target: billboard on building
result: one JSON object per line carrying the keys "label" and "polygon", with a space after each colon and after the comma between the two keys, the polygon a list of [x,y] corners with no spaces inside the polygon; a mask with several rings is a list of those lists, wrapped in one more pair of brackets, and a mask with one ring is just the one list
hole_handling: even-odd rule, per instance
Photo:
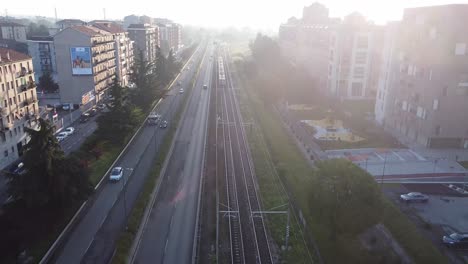
{"label": "billboard on building", "polygon": [[94,100],[95,100],[95,96],[94,91],[90,91],[82,95],[82,100],[81,104],[84,105],[85,105]]}
{"label": "billboard on building", "polygon": [[71,47],[70,50],[71,59],[72,67],[72,74],[75,75],[92,75],[91,53],[91,51],[90,47]]}

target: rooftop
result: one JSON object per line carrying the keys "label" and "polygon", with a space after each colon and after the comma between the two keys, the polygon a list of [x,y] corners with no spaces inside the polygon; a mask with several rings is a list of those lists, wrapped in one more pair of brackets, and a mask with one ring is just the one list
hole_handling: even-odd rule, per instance
{"label": "rooftop", "polygon": [[[31,59],[31,57],[26,54],[21,53],[11,49],[1,48],[0,49],[0,58],[1,56],[0,64],[11,63],[11,62],[20,61]],[[9,60],[8,58],[9,56]]]}
{"label": "rooftop", "polygon": [[6,21],[0,21],[0,25],[1,27],[6,26],[21,27],[25,27],[25,26],[19,23]]}
{"label": "rooftop", "polygon": [[62,19],[64,20],[57,21],[56,24],[74,23],[79,23],[83,24],[87,23],[79,19]]}
{"label": "rooftop", "polygon": [[134,28],[148,28],[152,27],[148,24],[130,24],[128,27],[129,29]]}
{"label": "rooftop", "polygon": [[100,21],[92,24],[93,26],[97,28],[114,34],[117,33],[124,33],[125,31],[122,26],[119,25],[115,23],[108,21]]}
{"label": "rooftop", "polygon": [[109,33],[105,31],[99,29],[99,28],[93,26],[77,25],[79,26],[75,26],[69,27],[72,29],[87,35],[92,37],[93,36],[104,35],[108,35]]}

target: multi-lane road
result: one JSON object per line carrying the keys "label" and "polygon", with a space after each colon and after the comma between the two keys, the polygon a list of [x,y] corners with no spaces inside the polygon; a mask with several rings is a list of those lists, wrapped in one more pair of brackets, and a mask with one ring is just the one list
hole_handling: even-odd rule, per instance
{"label": "multi-lane road", "polygon": [[[120,166],[124,168],[124,177],[119,183],[111,183],[104,181],[95,196],[90,199],[88,208],[74,228],[61,249],[54,259],[54,263],[107,263],[111,259],[115,249],[115,243],[121,230],[125,227],[127,216],[143,187],[145,180],[151,169],[160,146],[168,130],[153,126],[143,126],[137,133],[122,155],[117,160],[114,166]],[[166,97],[156,106],[155,110],[162,115],[162,119],[167,120],[170,125],[177,125],[171,122],[182,103],[184,94],[178,91],[178,83],[187,90],[193,77],[196,73],[197,68],[198,62],[205,57],[205,50],[206,42],[199,48],[174,82]]]}
{"label": "multi-lane road", "polygon": [[[131,258],[131,263],[191,263],[195,255],[194,249],[200,189],[205,148],[210,90],[212,86],[210,83],[213,64],[213,47],[209,45],[201,66],[200,73],[195,85],[185,113],[183,114],[181,123],[177,131],[173,148],[160,180],[160,185],[152,201],[151,210],[147,215],[134,246]],[[205,84],[208,88],[204,89]]]}

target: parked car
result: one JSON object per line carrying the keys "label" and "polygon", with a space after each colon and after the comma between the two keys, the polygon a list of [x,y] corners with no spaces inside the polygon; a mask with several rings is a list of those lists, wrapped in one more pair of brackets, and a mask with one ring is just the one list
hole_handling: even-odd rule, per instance
{"label": "parked car", "polygon": [[88,121],[90,117],[89,113],[83,113],[80,118],[80,122],[83,123],[87,122]]}
{"label": "parked car", "polygon": [[405,202],[428,202],[429,198],[428,196],[418,192],[411,192],[409,193],[400,195],[400,199]]}
{"label": "parked car", "polygon": [[203,89],[207,89],[209,87],[206,85],[207,84],[203,85]]}
{"label": "parked car", "polygon": [[24,167],[24,163],[22,162],[18,162],[10,166],[9,171],[9,173],[14,174],[22,174],[26,172],[26,171]]}
{"label": "parked car", "polygon": [[123,168],[121,167],[114,167],[111,172],[111,174],[109,178],[112,181],[118,181],[122,178],[123,174]]}
{"label": "parked car", "polygon": [[69,104],[64,104],[63,106],[62,104],[62,109],[66,111],[69,111],[71,108]]}
{"label": "parked car", "polygon": [[184,89],[182,88],[181,89],[180,87],[179,92],[181,95],[184,91]]}
{"label": "parked car", "polygon": [[68,135],[72,135],[73,134],[75,129],[73,127],[69,127],[64,130],[64,133],[65,131]]}
{"label": "parked car", "polygon": [[98,106],[97,104],[97,109],[102,110],[103,110],[107,107],[103,104],[99,104]]}
{"label": "parked car", "polygon": [[165,120],[161,122],[159,127],[162,128],[167,128],[168,124],[169,123]]}
{"label": "parked car", "polygon": [[61,135],[56,135],[56,138],[58,142],[62,142],[66,137]]}
{"label": "parked car", "polygon": [[453,233],[447,236],[443,236],[442,240],[443,244],[447,246],[447,247],[461,249],[468,249],[468,233],[466,234]]}
{"label": "parked car", "polygon": [[92,117],[96,115],[97,114],[97,110],[93,108],[93,110],[92,108],[89,112],[89,116]]}

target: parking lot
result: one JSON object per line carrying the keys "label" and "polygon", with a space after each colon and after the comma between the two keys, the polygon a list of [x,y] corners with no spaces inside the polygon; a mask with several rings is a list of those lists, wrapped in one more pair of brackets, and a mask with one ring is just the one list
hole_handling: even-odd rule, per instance
{"label": "parking lot", "polygon": [[428,180],[459,182],[466,181],[466,172],[464,168],[454,160],[444,159],[427,158],[420,154],[410,149],[389,149],[368,148],[364,149],[326,150],[327,158],[343,158],[348,159],[368,172],[375,177],[381,177],[388,181],[393,180],[404,181],[430,181]]}
{"label": "parking lot", "polygon": [[[461,233],[468,233],[468,197],[463,197],[458,195],[445,186],[438,184],[431,185],[427,184],[407,184],[403,185],[388,185],[384,189],[385,194],[394,201],[401,211],[407,215],[416,225],[423,235],[431,239],[436,247],[437,247],[450,259],[450,263],[468,263],[468,250],[455,250],[446,248],[442,243],[442,236],[456,232]],[[426,203],[402,203],[399,199],[400,194],[407,193],[413,191],[422,192],[429,196],[429,201]]]}

